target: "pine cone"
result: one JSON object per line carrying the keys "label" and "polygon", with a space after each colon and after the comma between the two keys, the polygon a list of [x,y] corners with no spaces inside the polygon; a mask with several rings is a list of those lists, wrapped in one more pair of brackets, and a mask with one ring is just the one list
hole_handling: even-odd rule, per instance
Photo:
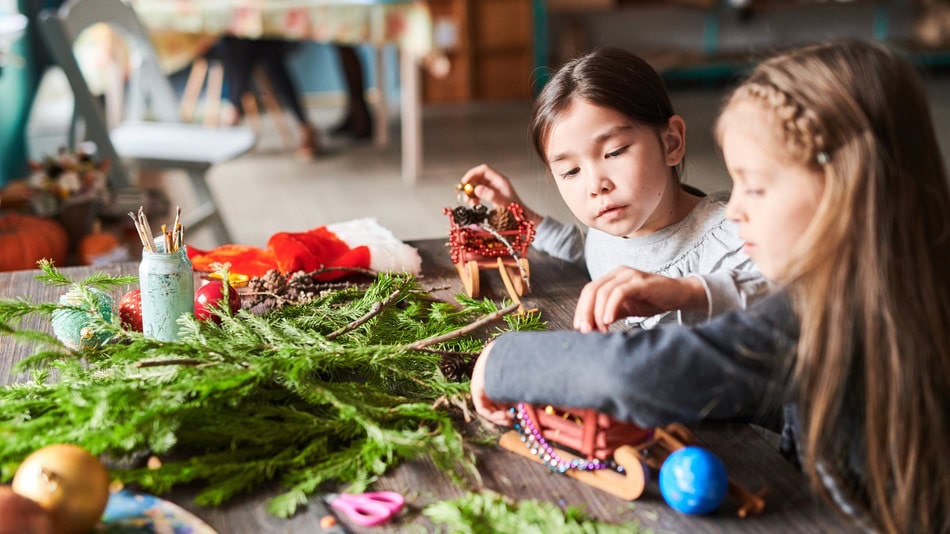
{"label": "pine cone", "polygon": [[453,209],[453,217],[456,224],[460,226],[467,226],[475,224],[478,224],[486,219],[488,211],[484,205],[480,204],[473,209],[463,206],[459,206]]}
{"label": "pine cone", "polygon": [[509,210],[505,209],[496,209],[489,212],[488,217],[488,224],[497,231],[501,232],[502,231],[512,230],[517,228],[517,222]]}
{"label": "pine cone", "polygon": [[461,382],[471,378],[474,365],[474,358],[456,354],[447,354],[442,356],[439,365],[440,370],[445,378],[449,381],[454,382]]}
{"label": "pine cone", "polygon": [[288,286],[301,289],[313,288],[315,284],[313,277],[308,273],[302,270],[298,270],[291,275],[288,281]]}
{"label": "pine cone", "polygon": [[280,272],[275,269],[270,269],[262,278],[264,291],[270,293],[277,295],[279,295],[285,292],[287,288],[287,280]]}

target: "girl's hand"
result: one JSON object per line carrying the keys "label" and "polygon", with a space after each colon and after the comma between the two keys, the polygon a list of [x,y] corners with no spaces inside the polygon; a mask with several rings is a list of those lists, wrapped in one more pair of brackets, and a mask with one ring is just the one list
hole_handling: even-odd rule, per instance
{"label": "girl's hand", "polygon": [[524,209],[525,217],[537,226],[541,221],[542,217],[531,210],[522,202],[515,190],[509,178],[494,169],[486,164],[482,164],[467,171],[460,181],[463,184],[470,184],[474,186],[473,194],[479,199],[492,204],[498,208],[505,209],[512,203],[519,203]]}
{"label": "girl's hand", "polygon": [[512,420],[509,411],[509,406],[502,403],[498,403],[488,398],[485,392],[485,370],[489,353],[491,349],[491,344],[487,345],[478,358],[473,369],[473,373],[470,384],[472,399],[477,412],[479,414],[493,423],[502,426],[511,426]]}
{"label": "girl's hand", "polygon": [[610,324],[621,318],[631,316],[650,316],[673,310],[706,310],[708,306],[705,289],[701,281],[696,277],[673,278],[636,270],[628,267],[618,267],[602,277],[587,284],[582,291],[575,311],[574,328],[582,332],[600,331],[606,332]]}

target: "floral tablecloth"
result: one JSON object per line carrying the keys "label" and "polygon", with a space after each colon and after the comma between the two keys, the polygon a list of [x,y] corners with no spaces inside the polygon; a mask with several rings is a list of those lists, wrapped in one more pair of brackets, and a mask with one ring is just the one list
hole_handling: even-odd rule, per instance
{"label": "floral tablecloth", "polygon": [[250,38],[267,37],[342,43],[379,45],[393,44],[419,58],[432,51],[432,20],[425,2],[409,0],[129,0],[143,23],[150,31],[165,68],[169,70],[185,65],[201,53],[220,35],[227,34]]}

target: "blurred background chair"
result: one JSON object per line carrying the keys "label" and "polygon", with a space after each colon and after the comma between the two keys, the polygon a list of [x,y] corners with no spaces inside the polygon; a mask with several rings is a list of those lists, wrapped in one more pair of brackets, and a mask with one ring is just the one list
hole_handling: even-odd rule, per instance
{"label": "blurred background chair", "polygon": [[[96,145],[98,156],[111,162],[110,185],[116,191],[131,185],[129,168],[180,169],[186,171],[197,200],[197,207],[182,215],[184,225],[192,231],[207,224],[212,229],[218,242],[230,244],[231,238],[211,191],[206,182],[206,173],[212,165],[233,159],[250,150],[256,142],[256,135],[248,128],[212,128],[179,122],[175,94],[168,80],[160,70],[155,52],[144,28],[131,7],[121,0],[73,0],[57,10],[46,10],[40,17],[42,32],[53,58],[63,70],[75,95],[75,116],[84,121],[86,137]],[[121,116],[109,121],[102,103],[92,93],[73,52],[74,43],[84,30],[97,23],[106,23],[125,41],[129,52],[129,79],[118,90],[107,93],[107,98],[119,98],[122,104],[105,106],[110,109],[121,109]]]}

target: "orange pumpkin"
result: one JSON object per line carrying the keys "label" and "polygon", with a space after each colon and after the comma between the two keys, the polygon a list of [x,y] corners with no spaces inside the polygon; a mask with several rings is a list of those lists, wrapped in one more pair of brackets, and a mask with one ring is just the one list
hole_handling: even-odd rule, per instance
{"label": "orange pumpkin", "polygon": [[92,233],[84,237],[80,242],[78,248],[79,257],[83,264],[88,265],[94,264],[97,257],[110,253],[119,246],[119,242],[117,238],[110,233],[102,231],[101,221],[97,220],[93,224]]}
{"label": "orange pumpkin", "polygon": [[53,220],[29,215],[11,213],[0,216],[0,271],[7,271],[35,269],[37,260],[48,258],[60,266],[65,262],[68,248],[68,239],[65,229],[58,223]]}

